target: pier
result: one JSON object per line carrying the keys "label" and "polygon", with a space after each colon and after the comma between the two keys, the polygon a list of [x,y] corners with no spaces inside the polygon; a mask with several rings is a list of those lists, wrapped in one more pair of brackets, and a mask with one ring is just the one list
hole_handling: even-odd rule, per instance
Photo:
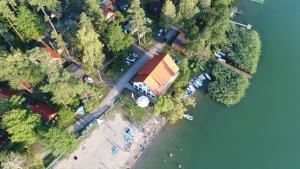
{"label": "pier", "polygon": [[252,28],[252,25],[248,24],[244,24],[234,21],[230,20],[230,22],[236,25],[244,27],[249,30],[253,29]]}
{"label": "pier", "polygon": [[211,57],[211,61],[212,60],[223,65],[237,73],[244,77],[249,78],[247,79],[251,79],[252,77],[252,75],[248,73],[233,66],[225,62],[223,62],[214,57]]}

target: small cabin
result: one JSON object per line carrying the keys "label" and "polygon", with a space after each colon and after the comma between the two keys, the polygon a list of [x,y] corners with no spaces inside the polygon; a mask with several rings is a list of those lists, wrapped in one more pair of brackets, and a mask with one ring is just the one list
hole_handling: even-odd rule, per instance
{"label": "small cabin", "polygon": [[30,108],[32,112],[40,115],[43,122],[48,124],[49,123],[55,119],[58,114],[55,110],[48,106],[43,104],[32,104],[34,105],[30,105]]}
{"label": "small cabin", "polygon": [[186,39],[185,35],[181,30],[180,32],[176,39],[173,41],[172,46],[174,49],[175,50],[179,52],[184,52],[185,50]]}

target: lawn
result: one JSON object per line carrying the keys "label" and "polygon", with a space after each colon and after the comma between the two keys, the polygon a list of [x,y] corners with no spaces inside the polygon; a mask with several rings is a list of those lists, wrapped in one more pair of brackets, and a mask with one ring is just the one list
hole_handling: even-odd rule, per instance
{"label": "lawn", "polygon": [[146,109],[148,108],[142,108],[138,107],[134,100],[133,101],[130,97],[124,96],[121,99],[121,104],[122,104],[125,111],[124,114],[125,117],[131,121],[132,121],[140,125],[144,123],[145,121],[145,116],[148,110]]}

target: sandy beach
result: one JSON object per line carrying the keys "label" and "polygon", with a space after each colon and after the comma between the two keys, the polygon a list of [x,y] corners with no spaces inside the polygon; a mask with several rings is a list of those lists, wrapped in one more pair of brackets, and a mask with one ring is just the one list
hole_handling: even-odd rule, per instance
{"label": "sandy beach", "polygon": [[162,118],[156,118],[152,117],[142,126],[138,127],[125,119],[122,114],[123,109],[115,109],[110,118],[105,119],[103,123],[97,124],[91,129],[90,133],[87,133],[83,139],[81,139],[78,147],[72,154],[59,160],[57,164],[52,168],[57,169],[131,169],[134,165],[136,161],[141,155],[145,149],[151,142],[159,132],[165,124],[166,120]]}

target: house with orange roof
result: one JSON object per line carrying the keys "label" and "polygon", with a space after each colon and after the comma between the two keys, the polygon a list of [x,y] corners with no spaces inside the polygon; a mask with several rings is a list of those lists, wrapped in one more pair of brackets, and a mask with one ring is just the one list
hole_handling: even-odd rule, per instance
{"label": "house with orange roof", "polygon": [[140,91],[146,95],[154,99],[158,96],[161,95],[166,92],[166,91],[174,81],[178,75],[179,73],[179,68],[169,54],[161,54],[155,56],[143,66],[133,80],[133,87]]}
{"label": "house with orange roof", "polygon": [[51,48],[49,47],[43,47],[42,50],[46,52],[51,56],[53,60],[60,64],[62,64],[62,62],[60,54]]}

